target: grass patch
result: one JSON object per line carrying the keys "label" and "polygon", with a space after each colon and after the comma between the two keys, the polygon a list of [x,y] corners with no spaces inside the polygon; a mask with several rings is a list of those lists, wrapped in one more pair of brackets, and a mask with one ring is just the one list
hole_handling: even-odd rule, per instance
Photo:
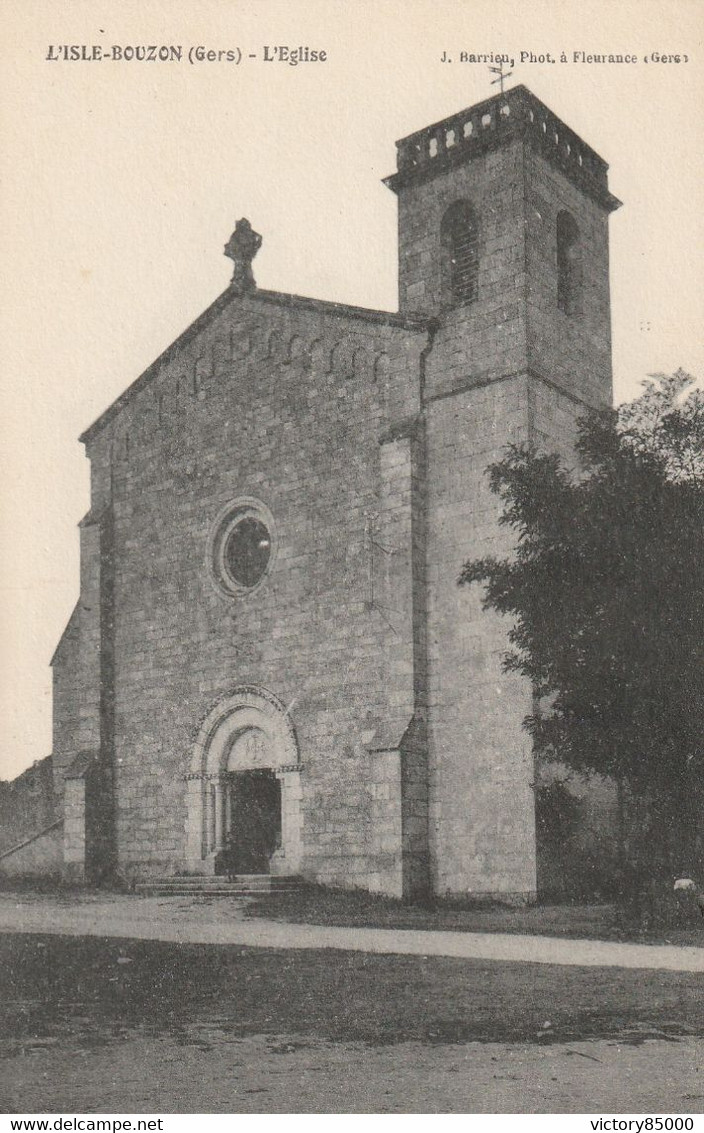
{"label": "grass patch", "polygon": [[659,929],[645,935],[636,927],[628,926],[615,905],[596,905],[570,904],[511,907],[483,902],[436,901],[421,905],[410,905],[398,900],[358,891],[337,890],[317,885],[305,885],[300,891],[262,896],[248,906],[247,915],[286,922],[341,926],[543,935],[555,937],[700,945],[704,943],[704,921],[694,918],[691,926],[674,928],[667,931]]}
{"label": "grass patch", "polygon": [[208,1024],[233,1035],[272,1034],[383,1044],[413,1040],[425,1043],[516,1041],[549,1042],[613,1036],[626,1041],[704,1033],[704,981],[695,973],[583,968],[445,958],[372,955],[324,950],[283,950],[25,934],[0,934],[0,1032],[5,1055],[45,1042],[76,1040],[84,1046],[114,1042],[137,1029],[152,1034],[185,1035],[192,1024]]}

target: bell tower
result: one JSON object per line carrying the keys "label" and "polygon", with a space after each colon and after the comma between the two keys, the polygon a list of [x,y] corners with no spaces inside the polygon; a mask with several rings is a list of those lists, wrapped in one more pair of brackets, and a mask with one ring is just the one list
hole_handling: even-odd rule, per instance
{"label": "bell tower", "polygon": [[402,313],[440,316],[443,325],[440,338],[454,343],[430,394],[455,386],[501,378],[525,368],[592,406],[611,404],[609,279],[608,275],[608,215],[621,204],[608,190],[607,163],[522,85],[398,141],[397,172],[384,181],[399,197],[399,305]]}
{"label": "bell tower", "polygon": [[489,491],[486,470],[512,442],[571,455],[577,421],[588,409],[612,403],[608,247],[608,215],[621,204],[608,190],[607,164],[524,86],[517,86],[397,142],[397,171],[385,183],[398,195],[400,312],[432,316],[437,328],[425,361],[421,392],[426,450],[426,547],[428,671],[427,696],[431,882],[436,893],[495,895],[529,901],[536,893],[533,754],[521,721],[531,709],[531,690],[523,679],[501,672],[508,626],[495,614],[482,611],[479,587],[457,589],[456,580],[464,560],[511,552],[511,535],[499,525],[500,503]]}

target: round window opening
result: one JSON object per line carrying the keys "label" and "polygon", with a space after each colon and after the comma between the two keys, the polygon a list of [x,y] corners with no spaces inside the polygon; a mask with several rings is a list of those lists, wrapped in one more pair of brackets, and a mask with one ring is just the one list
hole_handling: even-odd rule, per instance
{"label": "round window opening", "polygon": [[262,521],[254,516],[249,515],[237,522],[226,539],[224,550],[224,561],[227,572],[238,586],[249,589],[257,585],[265,574],[271,555],[271,538],[267,527]]}
{"label": "round window opening", "polygon": [[219,516],[212,528],[208,544],[208,564],[211,575],[219,590],[227,596],[234,596],[254,590],[265,578],[272,565],[275,547],[273,520],[267,509],[255,499],[239,499],[228,506]]}

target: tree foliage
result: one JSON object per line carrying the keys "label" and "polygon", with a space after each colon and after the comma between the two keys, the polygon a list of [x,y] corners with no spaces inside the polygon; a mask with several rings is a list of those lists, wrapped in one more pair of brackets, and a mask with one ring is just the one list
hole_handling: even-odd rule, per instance
{"label": "tree foliage", "polygon": [[668,803],[670,818],[677,807],[693,809],[704,767],[704,397],[681,370],[673,376],[654,375],[640,398],[616,410],[594,413],[581,422],[577,447],[582,472],[570,475],[559,457],[513,446],[489,471],[491,486],[505,504],[502,520],[517,536],[514,556],[507,559],[486,558],[464,564],[459,583],[485,583],[484,605],[513,619],[505,667],[531,679],[540,708],[524,721],[539,753],[559,760],[579,772],[611,774],[641,797]]}

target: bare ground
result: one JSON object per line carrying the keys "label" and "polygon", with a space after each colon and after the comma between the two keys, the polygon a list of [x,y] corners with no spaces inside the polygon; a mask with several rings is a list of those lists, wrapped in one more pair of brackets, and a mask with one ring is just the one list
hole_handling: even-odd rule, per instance
{"label": "bare ground", "polygon": [[213,1028],[192,1028],[180,1042],[169,1036],[151,1037],[134,1032],[108,1047],[86,1049],[73,1042],[63,1047],[35,1047],[0,1064],[7,1086],[0,1090],[0,1104],[5,1113],[454,1113],[701,1113],[704,1108],[704,1041],[688,1039],[675,1043],[649,1039],[636,1047],[613,1040],[539,1046],[500,1043],[429,1046],[415,1042],[382,1047],[301,1039],[295,1035],[232,1037]]}
{"label": "bare ground", "polygon": [[99,938],[4,934],[0,936],[0,1080],[6,1112],[323,1112],[327,1113],[412,1112],[702,1112],[704,1092],[704,986],[697,973],[590,968],[311,950],[291,951]]}

